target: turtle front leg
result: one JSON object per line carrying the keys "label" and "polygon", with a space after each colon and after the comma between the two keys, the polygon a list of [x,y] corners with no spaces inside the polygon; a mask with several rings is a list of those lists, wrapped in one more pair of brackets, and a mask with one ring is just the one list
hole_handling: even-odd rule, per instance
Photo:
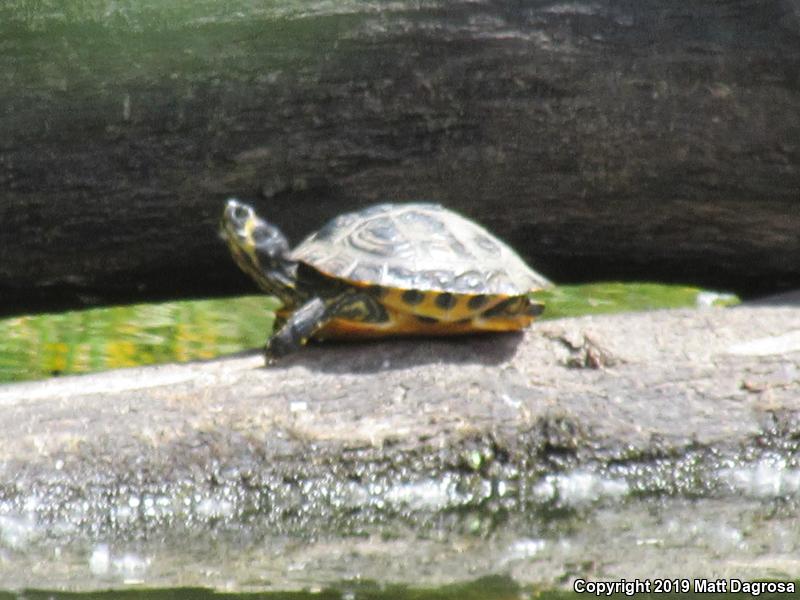
{"label": "turtle front leg", "polygon": [[306,343],[311,336],[325,325],[331,319],[329,307],[321,298],[315,297],[307,302],[294,312],[268,341],[265,350],[266,359],[268,364],[272,364],[275,360],[298,350]]}

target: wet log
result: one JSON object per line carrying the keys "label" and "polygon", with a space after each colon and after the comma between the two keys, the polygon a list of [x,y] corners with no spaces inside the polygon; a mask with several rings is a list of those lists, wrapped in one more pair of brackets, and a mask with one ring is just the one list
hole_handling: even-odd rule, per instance
{"label": "wet log", "polygon": [[0,580],[10,587],[106,587],[128,578],[153,586],[190,585],[295,588],[361,577],[387,583],[437,584],[508,572],[520,583],[564,584],[601,567],[605,577],[780,577],[798,578],[798,540],[784,533],[797,517],[792,503],[800,488],[800,308],[743,308],[669,311],[546,322],[522,335],[313,346],[270,369],[255,355],[194,364],[151,367],[7,386],[0,389],[3,424],[0,433],[0,543],[5,543]]}
{"label": "wet log", "polygon": [[484,2],[307,3],[263,6],[245,2],[195,3],[178,9],[171,5],[83,3],[57,10],[46,3],[12,2],[0,7],[0,306],[4,313],[164,298],[231,294],[253,289],[234,267],[215,234],[223,200],[233,194],[253,201],[296,240],[338,212],[381,200],[435,199],[478,219],[516,247],[538,269],[559,283],[604,279],[677,281],[752,295],[800,287],[800,15],[796,0],[737,0],[721,3],[515,2],[492,0]]}

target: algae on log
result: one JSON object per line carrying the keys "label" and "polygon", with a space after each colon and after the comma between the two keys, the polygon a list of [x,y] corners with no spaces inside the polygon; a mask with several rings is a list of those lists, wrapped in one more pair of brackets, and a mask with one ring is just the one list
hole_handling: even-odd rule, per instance
{"label": "algae on log", "polygon": [[15,0],[0,6],[0,254],[0,311],[7,313],[114,302],[232,293],[251,289],[232,264],[215,232],[224,197],[235,195],[256,200],[259,209],[284,228],[295,241],[337,212],[381,200],[435,199],[476,218],[513,244],[535,267],[557,282],[615,279],[680,281],[752,295],[800,287],[800,5],[797,0],[738,0],[720,3],[500,1],[468,2],[230,2],[162,3],[101,1],[64,6]]}
{"label": "algae on log", "polygon": [[[211,362],[144,368],[1,387],[3,427],[0,431],[0,540],[16,532],[23,540],[0,560],[0,580],[22,585],[98,581],[86,559],[96,543],[108,544],[118,556],[130,549],[149,560],[137,577],[152,585],[196,584],[246,586],[257,575],[280,587],[346,579],[354,573],[387,582],[406,583],[456,581],[509,570],[522,582],[566,582],[601,565],[606,576],[751,576],[800,575],[798,536],[772,535],[783,527],[795,527],[800,459],[800,309],[739,307],[731,309],[686,310],[572,319],[542,323],[524,334],[310,346],[276,367],[264,369],[261,356],[244,356]],[[298,571],[287,566],[286,550],[298,563],[320,567]],[[75,571],[62,569],[69,557],[77,557]],[[780,497],[787,515],[774,507]],[[209,543],[220,550],[209,558]]]}

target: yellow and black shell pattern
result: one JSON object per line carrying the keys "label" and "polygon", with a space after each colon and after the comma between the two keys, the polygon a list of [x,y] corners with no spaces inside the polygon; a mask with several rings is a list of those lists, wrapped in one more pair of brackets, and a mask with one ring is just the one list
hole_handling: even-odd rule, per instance
{"label": "yellow and black shell pattern", "polygon": [[291,258],[312,267],[324,275],[366,290],[377,297],[389,315],[389,319],[379,323],[358,323],[336,318],[324,328],[323,337],[371,337],[392,334],[457,334],[480,330],[497,331],[515,330],[527,326],[543,309],[542,305],[530,300],[528,293],[551,286],[547,279],[532,269],[507,245],[478,224],[437,204],[423,203],[391,204],[387,203],[340,215],[299,244],[291,253]]}

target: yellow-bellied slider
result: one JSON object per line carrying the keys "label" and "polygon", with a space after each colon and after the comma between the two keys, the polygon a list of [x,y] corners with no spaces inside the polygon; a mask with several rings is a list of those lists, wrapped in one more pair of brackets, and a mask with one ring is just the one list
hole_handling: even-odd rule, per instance
{"label": "yellow-bellied slider", "polygon": [[282,302],[275,333],[267,344],[266,353],[269,360],[295,351],[311,337],[346,339],[400,335],[445,335],[487,331],[509,331],[524,328],[543,311],[543,305],[530,299],[528,293],[550,286],[549,281],[529,267],[510,247],[469,219],[434,203],[381,204],[338,216],[291,250],[285,236],[274,226],[259,218],[251,207],[235,199],[228,200],[222,219],[222,232],[238,265],[265,291],[278,297]]}

